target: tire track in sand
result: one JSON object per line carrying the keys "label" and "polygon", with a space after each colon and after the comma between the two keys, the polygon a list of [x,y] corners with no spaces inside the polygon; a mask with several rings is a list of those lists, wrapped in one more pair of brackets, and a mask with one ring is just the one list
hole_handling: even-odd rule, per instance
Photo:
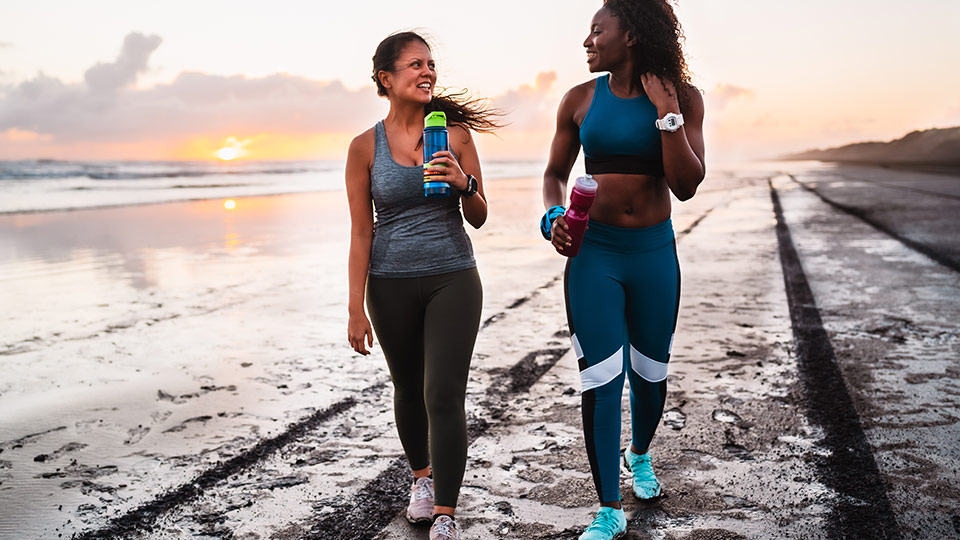
{"label": "tire track in sand", "polygon": [[836,361],[832,347],[785,219],[778,194],[772,182],[767,180],[776,220],[776,229],[789,309],[798,358],[798,366],[807,397],[805,405],[811,422],[824,428],[822,445],[830,450],[828,455],[819,457],[816,464],[823,483],[836,491],[839,495],[828,530],[831,536],[842,538],[900,538],[899,530],[874,457],[865,435],[857,412]]}

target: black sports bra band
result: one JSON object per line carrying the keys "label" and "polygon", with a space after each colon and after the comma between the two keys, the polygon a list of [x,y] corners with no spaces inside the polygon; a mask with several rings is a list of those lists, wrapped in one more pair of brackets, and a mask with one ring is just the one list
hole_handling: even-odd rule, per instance
{"label": "black sports bra band", "polygon": [[607,156],[600,158],[594,158],[585,155],[585,166],[587,174],[621,173],[619,174],[639,174],[662,177],[664,174],[663,165],[661,160],[646,159],[630,155],[617,155]]}

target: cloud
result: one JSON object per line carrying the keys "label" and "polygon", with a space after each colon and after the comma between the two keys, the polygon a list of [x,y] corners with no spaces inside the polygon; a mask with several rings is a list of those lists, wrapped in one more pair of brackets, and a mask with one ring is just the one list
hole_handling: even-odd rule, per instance
{"label": "cloud", "polygon": [[47,141],[51,140],[51,136],[47,134],[41,134],[30,131],[22,130],[15,128],[10,128],[5,131],[0,132],[0,140],[4,140],[10,142],[26,142]]}
{"label": "cloud", "polygon": [[359,132],[373,124],[385,112],[385,103],[371,87],[351,92],[338,81],[325,82],[284,74],[255,78],[188,72],[181,73],[173,82],[146,89],[135,89],[136,78],[148,68],[150,54],[160,45],[161,37],[133,33],[127,36],[115,62],[99,63],[87,70],[83,82],[67,84],[41,73],[32,79],[13,86],[0,87],[0,131],[15,129],[50,135],[58,143],[93,142],[137,142],[214,133],[234,134],[272,132],[284,133]]}
{"label": "cloud", "polygon": [[87,85],[95,92],[110,92],[131,85],[136,81],[137,75],[145,71],[149,57],[162,41],[161,37],[154,35],[148,36],[138,33],[132,33],[126,36],[122,49],[117,60],[112,63],[99,63],[87,70],[84,76]]}
{"label": "cloud", "polygon": [[555,124],[556,108],[560,98],[553,95],[551,91],[553,86],[557,79],[557,75],[555,71],[537,73],[534,85],[525,84],[492,99],[493,106],[508,114],[507,121],[511,122],[504,131],[552,131]]}
{"label": "cloud", "polygon": [[[226,138],[251,139],[251,155],[271,144],[270,156],[282,153],[280,145],[303,156],[316,156],[321,146],[325,156],[342,156],[351,137],[369,128],[386,114],[389,102],[378,96],[372,85],[355,90],[348,89],[339,81],[321,81],[288,74],[276,74],[260,77],[233,76],[196,72],[182,72],[171,82],[146,88],[137,88],[137,78],[148,70],[151,55],[162,43],[160,36],[131,33],[126,37],[115,61],[98,63],[87,70],[82,81],[70,84],[41,73],[29,80],[0,87],[0,140],[18,142],[21,152],[46,155],[82,155],[86,148],[92,157],[105,155],[152,159],[183,155],[182,145],[188,145],[191,155],[204,155],[200,146],[213,145],[209,152],[216,150]],[[532,83],[523,84],[491,99],[491,105],[507,114],[501,147],[524,146],[535,138],[539,147],[548,145],[560,96],[554,90],[557,74],[553,71],[538,73]]]}
{"label": "cloud", "polygon": [[749,98],[754,95],[751,90],[730,84],[716,84],[714,88],[706,93],[706,97],[710,111],[721,111],[731,101],[740,98]]}
{"label": "cloud", "polygon": [[556,124],[556,113],[561,95],[553,90],[558,77],[555,71],[537,73],[534,84],[523,84],[491,99],[492,105],[508,115],[504,120],[510,124],[499,130],[496,137],[484,136],[477,139],[478,149],[483,157],[494,157],[502,159],[539,159],[545,156]]}

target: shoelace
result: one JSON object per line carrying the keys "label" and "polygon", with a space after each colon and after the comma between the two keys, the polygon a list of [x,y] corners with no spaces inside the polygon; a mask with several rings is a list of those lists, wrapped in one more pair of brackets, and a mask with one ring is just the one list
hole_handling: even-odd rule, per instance
{"label": "shoelace", "polygon": [[452,538],[458,538],[458,526],[455,520],[449,519],[439,519],[433,524],[437,532]]}
{"label": "shoelace", "polygon": [[434,493],[433,489],[432,484],[428,479],[424,481],[419,481],[416,483],[417,489],[414,496],[416,500],[422,500],[432,498],[434,497]]}
{"label": "shoelace", "polygon": [[639,456],[632,454],[630,461],[630,468],[635,478],[642,481],[655,482],[657,481],[656,477],[652,469],[650,456],[646,454]]}
{"label": "shoelace", "polygon": [[600,512],[586,530],[588,531],[595,530],[612,535],[619,531],[619,523],[613,512]]}

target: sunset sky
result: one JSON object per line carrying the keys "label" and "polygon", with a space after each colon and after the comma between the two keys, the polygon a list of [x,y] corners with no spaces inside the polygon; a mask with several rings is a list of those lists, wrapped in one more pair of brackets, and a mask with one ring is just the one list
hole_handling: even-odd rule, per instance
{"label": "sunset sky", "polygon": [[[216,159],[215,153],[226,146],[237,149],[222,155],[262,159],[343,159],[348,140],[384,116],[388,103],[377,96],[371,80],[371,56],[380,39],[401,28],[423,30],[434,43],[441,86],[464,87],[509,112],[510,125],[497,137],[479,137],[481,157],[545,159],[559,99],[570,86],[589,79],[582,43],[600,0],[487,0],[483,2],[362,1],[334,2],[167,1],[146,3],[115,0],[13,0],[0,3],[0,159]],[[781,153],[866,140],[889,140],[921,128],[960,126],[960,3],[956,0],[808,0],[804,2],[775,2],[768,0],[680,0],[677,10],[687,36],[686,49],[695,84],[705,92],[708,159],[721,161],[774,156]]]}

